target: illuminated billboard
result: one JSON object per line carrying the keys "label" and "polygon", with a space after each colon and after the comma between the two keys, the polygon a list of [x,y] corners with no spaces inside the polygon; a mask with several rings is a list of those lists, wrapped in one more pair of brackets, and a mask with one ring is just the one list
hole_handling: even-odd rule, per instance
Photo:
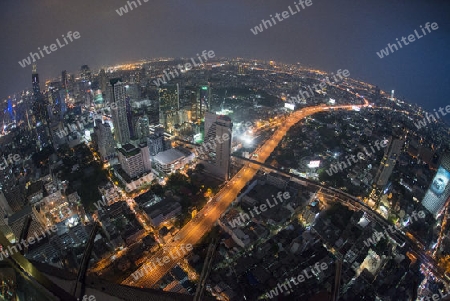
{"label": "illuminated billboard", "polygon": [[438,170],[433,180],[422,201],[422,205],[431,213],[436,217],[443,208],[447,199],[450,194],[450,172],[441,165]]}
{"label": "illuminated billboard", "polygon": [[287,108],[291,110],[295,110],[295,104],[289,103],[285,103],[285,108]]}
{"label": "illuminated billboard", "polygon": [[308,165],[309,168],[318,168],[320,165],[321,161],[319,160],[313,160],[315,161],[310,161]]}
{"label": "illuminated billboard", "polygon": [[435,193],[437,196],[441,196],[444,192],[449,182],[450,176],[450,172],[445,170],[444,168],[440,167],[437,172],[430,187],[431,191]]}

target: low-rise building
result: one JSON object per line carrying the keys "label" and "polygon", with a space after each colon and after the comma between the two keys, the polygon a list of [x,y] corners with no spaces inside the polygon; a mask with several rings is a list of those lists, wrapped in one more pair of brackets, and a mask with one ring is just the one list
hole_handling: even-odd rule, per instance
{"label": "low-rise building", "polygon": [[158,153],[154,158],[154,162],[157,170],[166,174],[169,174],[181,168],[186,164],[189,164],[194,158],[194,154],[188,150],[183,148],[175,148],[171,149]]}

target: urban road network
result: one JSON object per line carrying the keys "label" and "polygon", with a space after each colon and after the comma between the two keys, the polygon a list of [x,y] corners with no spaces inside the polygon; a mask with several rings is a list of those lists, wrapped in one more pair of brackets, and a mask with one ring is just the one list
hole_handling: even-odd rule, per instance
{"label": "urban road network", "polygon": [[[187,244],[197,244],[206,232],[207,233],[235,199],[244,186],[253,178],[260,169],[260,165],[251,163],[244,167],[229,181],[229,185],[225,185],[215,196],[213,201],[207,204],[203,209],[199,211],[196,217],[187,224],[178,232],[176,241],[172,241],[169,246],[165,246],[145,261],[141,267],[133,273],[135,275],[139,275],[143,272],[143,276],[135,280],[132,274],[125,280],[121,284],[132,286],[145,287],[149,288],[153,286],[178,263],[181,259],[174,260],[168,254],[177,254],[181,248]],[[256,162],[264,163],[292,126],[299,122],[302,119],[313,114],[334,109],[343,109],[350,110],[369,106],[368,100],[364,99],[365,104],[359,105],[323,106],[308,107],[294,112],[286,118],[284,124],[275,131],[271,138],[266,141],[261,147],[253,153],[257,155]],[[157,263],[157,259],[161,259],[168,255],[171,260],[163,265],[151,264],[153,262]],[[145,265],[152,268],[151,272],[146,272]]]}
{"label": "urban road network", "polygon": [[[369,102],[364,98],[364,104],[360,105],[323,106],[308,107],[294,112],[287,117],[286,120],[263,145],[254,152],[257,156],[254,160],[260,163],[249,163],[238,172],[215,196],[212,202],[210,202],[198,213],[196,217],[183,227],[178,233],[175,240],[166,245],[155,254],[147,259],[142,266],[133,273],[135,275],[144,275],[136,279],[131,275],[121,283],[125,285],[150,288],[156,285],[160,279],[182,260],[181,258],[172,259],[169,254],[176,254],[187,244],[196,244],[207,233],[235,199],[244,186],[254,177],[264,163],[292,126],[299,122],[302,119],[315,113],[338,109],[351,110],[369,106]],[[428,269],[446,283],[449,279],[444,273],[438,269],[434,260],[426,254],[424,250],[413,241],[399,232],[394,235],[405,241],[412,248],[414,255],[421,259]],[[364,211],[374,220],[384,226],[388,224],[385,220],[361,202],[353,197],[345,195],[344,201],[341,194],[338,190],[331,190],[324,188],[328,191],[333,191],[329,196],[355,208]],[[170,261],[162,265],[155,264],[151,264],[152,262],[156,263],[158,258],[161,260],[166,256],[170,257]],[[146,264],[150,267],[148,271],[144,268]]]}

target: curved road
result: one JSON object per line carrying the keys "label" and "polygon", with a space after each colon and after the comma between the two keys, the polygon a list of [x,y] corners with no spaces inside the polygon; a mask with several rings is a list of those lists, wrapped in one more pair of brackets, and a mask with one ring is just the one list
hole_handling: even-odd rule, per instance
{"label": "curved road", "polygon": [[[200,240],[203,235],[207,233],[235,199],[244,186],[254,177],[260,168],[259,164],[251,164],[243,168],[229,181],[229,185],[224,186],[216,195],[213,201],[206,205],[197,215],[197,217],[192,220],[181,229],[176,237],[180,237],[177,241],[159,251],[150,258],[136,271],[121,283],[125,285],[144,287],[151,288],[183,258],[176,258],[176,254],[183,254],[182,245],[190,244],[194,245]],[[294,112],[286,118],[284,125],[276,130],[272,137],[268,140],[255,152],[258,156],[256,161],[264,163],[292,126],[299,122],[302,119],[313,114],[330,110],[339,109],[351,110],[357,107],[366,107],[370,104],[364,98],[365,104],[363,105],[320,106],[314,107],[308,107]],[[162,262],[165,256],[169,256],[169,261]],[[148,273],[144,267],[148,263]],[[158,258],[161,264],[156,264]],[[172,252],[172,256],[168,255]],[[138,277],[134,280],[134,276]]]}

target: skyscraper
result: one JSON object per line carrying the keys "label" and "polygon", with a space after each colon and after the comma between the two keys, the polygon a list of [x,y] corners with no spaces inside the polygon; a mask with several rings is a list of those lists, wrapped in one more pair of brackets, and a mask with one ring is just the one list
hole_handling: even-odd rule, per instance
{"label": "skyscraper", "polygon": [[151,156],[155,156],[160,152],[161,152],[165,150],[164,143],[164,128],[160,127],[156,127],[158,128],[155,128],[154,134],[149,135],[147,138],[147,143],[149,150],[149,152]]}
{"label": "skyscraper", "polygon": [[138,139],[145,139],[150,135],[149,124],[149,120],[147,115],[145,115],[139,117],[136,122],[136,135]]}
{"label": "skyscraper", "polygon": [[205,116],[205,112],[207,112],[211,107],[211,88],[209,84],[205,84],[207,85],[200,85],[198,89],[196,105],[195,110],[195,114],[198,120],[199,119],[203,119]]}
{"label": "skyscraper", "polygon": [[177,111],[179,110],[179,84],[174,84],[172,85],[165,85],[159,88],[159,123],[163,126],[166,131],[171,132],[173,131],[174,126],[176,122]]}
{"label": "skyscraper", "polygon": [[401,153],[404,144],[404,140],[391,138],[390,141],[391,141],[385,150],[384,156],[381,162],[374,181],[379,188],[384,189],[393,171],[397,161]]}
{"label": "skyscraper", "polygon": [[106,95],[106,93],[108,85],[108,78],[104,69],[101,69],[99,75],[100,88],[103,94]]}
{"label": "skyscraper", "polygon": [[204,143],[198,154],[200,160],[202,160],[207,170],[212,173],[228,181],[229,177],[230,159],[231,150],[232,130],[233,124],[228,116],[222,116],[214,114],[215,113],[206,112],[205,117],[205,136]]}
{"label": "skyscraper", "polygon": [[94,138],[97,145],[102,160],[108,160],[114,157],[116,153],[115,146],[115,142],[111,130],[109,123],[102,123],[102,119],[96,119],[95,121],[94,134]]}
{"label": "skyscraper", "polygon": [[33,102],[32,109],[36,127],[36,138],[37,148],[41,149],[51,143],[48,126],[49,122],[49,118],[47,103],[45,98],[40,89],[39,76],[37,72],[36,64],[34,64],[32,70],[32,78],[33,98]]}
{"label": "skyscraper", "polygon": [[92,81],[91,72],[91,71],[88,65],[82,65],[81,68],[81,77],[82,81],[90,82]]}
{"label": "skyscraper", "polygon": [[34,98],[35,102],[36,100],[41,94],[40,89],[39,76],[37,72],[37,68],[36,64],[33,64],[32,69],[32,85]]}
{"label": "skyscraper", "polygon": [[65,70],[63,70],[61,74],[61,85],[63,89],[67,90],[68,88],[68,82],[67,71]]}
{"label": "skyscraper", "polygon": [[422,205],[431,213],[437,218],[438,215],[444,207],[445,203],[448,201],[450,194],[450,154],[446,153],[442,158],[436,174],[433,179],[431,184],[424,197],[422,201]]}
{"label": "skyscraper", "polygon": [[131,101],[129,96],[126,96],[125,99],[125,103],[126,107],[125,107],[127,119],[128,128],[130,133],[130,138],[135,139],[135,136],[136,134],[134,130],[135,129],[133,123],[133,118],[132,114]]}
{"label": "skyscraper", "polygon": [[122,145],[127,144],[130,140],[130,133],[128,121],[127,110],[127,106],[125,94],[125,86],[120,79],[113,79],[110,81],[111,89],[111,94],[112,98],[111,111],[113,121],[114,129],[114,134],[116,141]]}

